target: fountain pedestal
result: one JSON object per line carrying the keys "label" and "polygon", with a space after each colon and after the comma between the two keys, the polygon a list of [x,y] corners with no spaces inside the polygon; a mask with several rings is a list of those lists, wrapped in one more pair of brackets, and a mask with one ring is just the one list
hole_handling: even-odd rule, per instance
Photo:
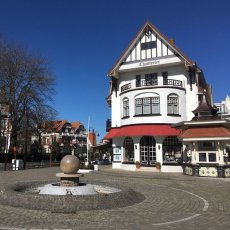
{"label": "fountain pedestal", "polygon": [[60,178],[60,185],[63,186],[79,186],[79,178],[83,176],[84,176],[84,174],[76,173],[72,174],[60,173],[56,173],[56,177]]}

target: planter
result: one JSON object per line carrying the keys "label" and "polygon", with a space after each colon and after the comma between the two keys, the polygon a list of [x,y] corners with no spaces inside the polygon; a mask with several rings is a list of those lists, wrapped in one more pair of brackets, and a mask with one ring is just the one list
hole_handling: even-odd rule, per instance
{"label": "planter", "polygon": [[137,161],[134,163],[136,164],[136,168],[139,169],[140,167],[140,163],[141,162]]}
{"label": "planter", "polygon": [[156,162],[155,166],[156,168],[156,169],[160,170],[161,169],[161,165],[160,162]]}
{"label": "planter", "polygon": [[136,169],[140,169],[140,165],[137,165],[136,163]]}

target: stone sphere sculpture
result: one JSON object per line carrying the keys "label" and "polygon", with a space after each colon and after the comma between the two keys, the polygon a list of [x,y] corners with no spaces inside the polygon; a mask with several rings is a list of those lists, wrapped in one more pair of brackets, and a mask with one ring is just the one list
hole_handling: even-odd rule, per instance
{"label": "stone sphere sculpture", "polygon": [[60,163],[60,167],[62,172],[65,174],[73,174],[77,173],[78,169],[79,171],[80,166],[80,162],[78,158],[76,156],[72,155],[65,155],[67,156],[63,157]]}

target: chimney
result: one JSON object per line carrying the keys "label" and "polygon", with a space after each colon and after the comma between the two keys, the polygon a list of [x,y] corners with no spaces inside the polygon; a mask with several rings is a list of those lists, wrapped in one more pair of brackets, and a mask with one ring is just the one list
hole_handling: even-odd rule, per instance
{"label": "chimney", "polygon": [[171,38],[172,39],[169,39],[170,44],[175,44],[175,39]]}

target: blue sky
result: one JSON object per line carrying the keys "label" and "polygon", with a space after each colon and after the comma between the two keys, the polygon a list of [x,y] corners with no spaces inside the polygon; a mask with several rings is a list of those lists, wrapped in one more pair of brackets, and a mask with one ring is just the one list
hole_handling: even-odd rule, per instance
{"label": "blue sky", "polygon": [[125,0],[84,0],[80,1],[76,0],[0,0],[0,32],[6,39],[15,41],[20,43],[36,54],[41,54],[51,60],[51,67],[57,79],[54,107],[59,113],[59,118],[71,121],[80,121],[87,126],[87,120],[90,115],[90,126],[100,133],[100,138],[104,136],[106,119],[110,117],[110,111],[105,100],[109,90],[109,80],[107,76],[108,71],[147,19],[169,38],[174,38],[177,46],[191,59],[197,62],[199,67],[203,69],[207,81],[214,87],[214,101],[219,103],[230,91],[229,57],[230,51],[230,0],[213,1],[205,0],[195,0],[191,1],[181,0],[166,0],[162,1],[146,0],[137,1]]}

